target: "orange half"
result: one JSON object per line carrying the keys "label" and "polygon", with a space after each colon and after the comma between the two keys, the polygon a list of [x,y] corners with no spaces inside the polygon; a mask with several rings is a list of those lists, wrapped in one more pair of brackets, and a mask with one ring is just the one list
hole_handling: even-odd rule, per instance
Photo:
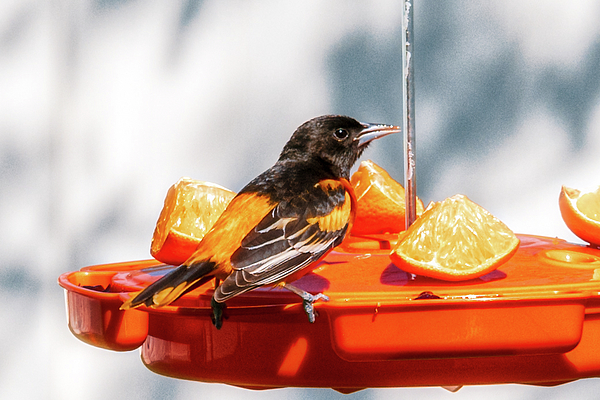
{"label": "orange half", "polygon": [[[357,200],[357,211],[351,234],[356,235],[362,235],[386,233],[395,233],[405,230],[405,189],[382,168],[371,161],[362,161],[357,171],[351,176],[351,183],[354,189]],[[417,215],[422,214],[424,207],[423,202],[417,198]]]}
{"label": "orange half", "polygon": [[235,193],[217,184],[195,180],[183,177],[168,190],[164,205],[157,222],[152,239],[151,248],[151,255],[156,259],[167,264],[178,265],[184,262],[192,255],[201,239],[209,231],[235,195]]}
{"label": "orange half", "polygon": [[562,217],[565,223],[570,230],[581,239],[597,246],[600,246],[600,187],[594,191],[590,192],[582,192],[579,190],[570,188],[563,186],[559,198],[559,205]]}
{"label": "orange half", "polygon": [[395,265],[407,272],[449,281],[459,281],[475,278],[491,272],[512,257],[519,245],[519,240],[507,226],[489,212],[462,195],[456,195],[439,202],[430,204],[423,214],[402,234],[397,245],[389,256]]}

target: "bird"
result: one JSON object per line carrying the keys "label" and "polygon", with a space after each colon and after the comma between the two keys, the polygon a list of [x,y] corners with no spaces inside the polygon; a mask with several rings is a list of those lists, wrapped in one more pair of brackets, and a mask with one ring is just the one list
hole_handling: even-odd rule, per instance
{"label": "bird", "polygon": [[124,310],[141,306],[157,308],[170,304],[185,293],[215,278],[215,289],[211,299],[212,321],[217,329],[221,329],[226,300],[262,286],[276,286],[284,288],[300,296],[309,322],[315,322],[314,302],[318,300],[329,301],[323,293],[311,294],[290,283],[314,269],[317,265],[332,249],[340,244],[351,228],[356,210],[356,200],[349,179],[351,168],[373,140],[400,131],[399,126],[365,123],[344,115],[323,115],[312,119],[299,126],[285,145],[274,165],[253,179],[239,191],[213,226],[200,241],[194,253],[182,264],[137,293],[133,293],[120,307]]}

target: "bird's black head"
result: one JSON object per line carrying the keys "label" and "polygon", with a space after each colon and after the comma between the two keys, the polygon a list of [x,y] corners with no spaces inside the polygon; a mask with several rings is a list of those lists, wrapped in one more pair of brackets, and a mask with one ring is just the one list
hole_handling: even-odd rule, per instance
{"label": "bird's black head", "polygon": [[362,123],[350,117],[333,115],[326,115],[311,119],[298,127],[284,148],[278,161],[315,161],[327,164],[337,176],[348,178],[351,168],[372,140],[400,131],[399,127],[387,125]]}

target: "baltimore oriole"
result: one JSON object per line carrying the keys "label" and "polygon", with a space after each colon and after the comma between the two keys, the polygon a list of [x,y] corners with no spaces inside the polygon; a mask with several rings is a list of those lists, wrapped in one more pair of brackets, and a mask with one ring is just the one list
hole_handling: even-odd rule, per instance
{"label": "baltimore oriole", "polygon": [[235,296],[264,285],[279,285],[301,296],[310,322],[314,322],[313,302],[319,299],[328,300],[324,294],[313,295],[293,286],[288,283],[312,270],[323,257],[343,240],[353,222],[356,206],[353,190],[349,182],[350,169],[371,141],[400,130],[397,126],[361,123],[350,117],[326,115],[312,119],[299,126],[283,149],[277,162],[245,186],[234,198],[209,232],[202,239],[193,255],[180,266],[133,296],[122,305],[122,310],[139,306],[160,307],[169,304],[188,291],[214,278],[218,281],[212,298],[213,322],[217,328],[221,328],[223,303]]}

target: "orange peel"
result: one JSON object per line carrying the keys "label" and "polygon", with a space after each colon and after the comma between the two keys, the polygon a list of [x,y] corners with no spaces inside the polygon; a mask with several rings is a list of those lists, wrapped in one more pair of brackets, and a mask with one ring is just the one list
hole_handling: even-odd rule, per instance
{"label": "orange peel", "polygon": [[562,186],[559,198],[559,206],[562,217],[568,228],[578,237],[596,246],[600,246],[600,187],[594,191],[587,192]]}

